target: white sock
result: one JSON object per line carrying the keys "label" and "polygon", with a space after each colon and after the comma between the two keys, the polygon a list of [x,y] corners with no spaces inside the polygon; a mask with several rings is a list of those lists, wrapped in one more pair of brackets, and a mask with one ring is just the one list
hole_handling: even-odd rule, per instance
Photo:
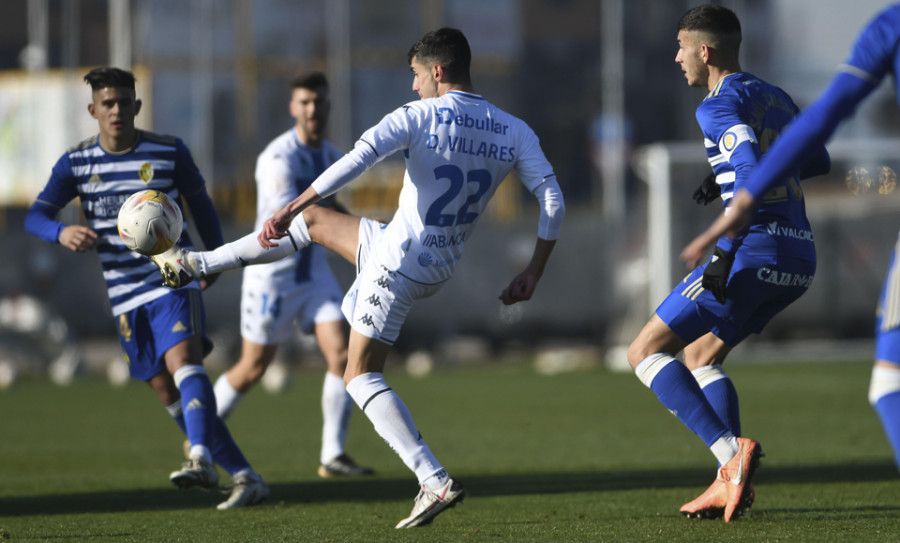
{"label": "white sock", "polygon": [[197,445],[192,445],[189,452],[189,456],[192,458],[200,457],[208,463],[213,464],[211,453],[208,447],[199,444]]}
{"label": "white sock", "polygon": [[714,382],[723,379],[729,379],[728,375],[725,373],[720,364],[712,364],[714,365],[704,366],[690,371],[697,381],[701,389],[703,389]]}
{"label": "white sock", "polygon": [[228,417],[238,405],[242,399],[244,395],[233,388],[228,381],[224,372],[217,380],[214,387],[214,392],[216,400],[218,416],[224,420]]}
{"label": "white sock", "polygon": [[711,452],[716,456],[717,460],[721,466],[726,465],[738,452],[740,448],[736,437],[728,431],[727,433],[718,438],[710,447]]}
{"label": "white sock", "polygon": [[192,253],[189,256],[197,259],[203,276],[241,267],[248,265],[270,263],[281,259],[307,246],[312,243],[304,217],[301,213],[291,224],[288,230],[288,236],[279,240],[277,246],[266,250],[259,244],[258,237],[259,232],[254,232],[211,251]]}
{"label": "white sock", "polygon": [[243,476],[255,481],[260,481],[261,479],[257,472],[251,468],[246,468],[231,474],[233,481]]}
{"label": "white sock", "polygon": [[416,474],[421,485],[432,476],[441,472],[443,468],[434,456],[415,426],[409,411],[397,394],[386,384],[382,373],[372,373],[360,374],[347,385],[347,391],[374,425],[376,431],[400,457],[405,464]]}
{"label": "white sock", "polygon": [[677,359],[666,353],[658,353],[649,356],[642,360],[634,370],[636,375],[645,386],[652,389],[652,383],[656,376],[670,363],[678,363]]}
{"label": "white sock", "polygon": [[176,419],[182,414],[183,410],[182,404],[180,399],[171,405],[165,407],[172,417]]}
{"label": "white sock", "polygon": [[344,445],[347,433],[347,429],[354,404],[346,389],[342,378],[326,371],[323,387],[321,401],[323,417],[322,442],[320,457],[320,462],[324,464],[338,456],[344,453]]}
{"label": "white sock", "polygon": [[880,398],[886,395],[900,391],[900,367],[891,367],[876,364],[873,367],[871,375],[868,397],[869,403],[873,406],[877,403]]}
{"label": "white sock", "polygon": [[439,470],[439,471],[423,480],[421,484],[433,490],[438,489],[446,484],[449,479],[449,474],[443,469]]}

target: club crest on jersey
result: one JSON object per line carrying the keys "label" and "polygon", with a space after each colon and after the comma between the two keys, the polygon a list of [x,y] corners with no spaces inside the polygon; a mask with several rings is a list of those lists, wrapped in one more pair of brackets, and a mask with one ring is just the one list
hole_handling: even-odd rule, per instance
{"label": "club crest on jersey", "polygon": [[138,173],[141,180],[146,184],[152,180],[154,176],[154,172],[153,168],[149,162],[145,162],[141,167]]}
{"label": "club crest on jersey", "polygon": [[723,137],[723,146],[726,151],[732,151],[735,147],[738,140],[737,135],[733,132],[726,132]]}

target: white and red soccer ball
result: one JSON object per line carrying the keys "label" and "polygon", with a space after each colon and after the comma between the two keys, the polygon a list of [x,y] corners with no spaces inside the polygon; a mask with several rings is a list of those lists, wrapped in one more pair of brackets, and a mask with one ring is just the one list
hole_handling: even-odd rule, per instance
{"label": "white and red soccer ball", "polygon": [[143,190],[128,197],[119,210],[117,224],[119,235],[129,249],[145,255],[154,255],[164,252],[175,244],[182,234],[183,216],[179,207],[162,192],[154,190]]}

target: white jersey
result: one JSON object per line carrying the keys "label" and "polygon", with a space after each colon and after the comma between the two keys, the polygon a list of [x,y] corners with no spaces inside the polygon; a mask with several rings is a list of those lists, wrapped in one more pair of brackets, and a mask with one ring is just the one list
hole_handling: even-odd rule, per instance
{"label": "white jersey", "polygon": [[[257,190],[257,213],[255,229],[260,230],[267,219],[298,196],[326,169],[342,155],[329,141],[323,141],[320,149],[304,144],[297,135],[295,129],[291,128],[270,142],[257,159],[255,174]],[[267,264],[248,267],[244,270],[245,277],[249,275],[256,280],[269,280],[281,283],[302,283],[311,280],[311,270],[327,266],[325,250],[320,246],[314,244],[283,259]]]}
{"label": "white jersey", "polygon": [[[403,151],[406,158],[406,171],[396,214],[388,225],[372,257],[384,266],[420,283],[435,284],[449,279],[462,255],[463,248],[480,216],[499,185],[513,168],[529,191],[533,192],[546,180],[555,179],[554,171],[542,152],[537,137],[526,123],[494,106],[478,95],[457,91],[450,91],[439,97],[415,101],[400,107],[363,134],[347,159],[360,167],[368,167],[392,153]],[[330,170],[312,185],[324,197],[337,189],[344,180],[336,181]]]}

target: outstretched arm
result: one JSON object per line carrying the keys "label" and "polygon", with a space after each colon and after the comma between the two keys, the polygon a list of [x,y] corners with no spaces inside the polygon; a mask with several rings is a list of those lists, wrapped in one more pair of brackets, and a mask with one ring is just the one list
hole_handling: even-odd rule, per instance
{"label": "outstretched arm", "polygon": [[322,199],[322,198],[311,185],[306,190],[284,207],[275,212],[272,217],[265,222],[257,239],[262,247],[267,249],[278,246],[278,243],[271,241],[280,239],[286,236],[292,221],[306,208]]}
{"label": "outstretched arm", "polygon": [[271,248],[278,245],[272,241],[285,237],[292,221],[307,207],[335,193],[341,188],[355,179],[367,169],[376,163],[379,157],[373,146],[361,139],[353,149],[329,167],[300,195],[281,209],[275,212],[271,218],[264,223],[262,230],[258,236],[258,241],[263,248]]}

